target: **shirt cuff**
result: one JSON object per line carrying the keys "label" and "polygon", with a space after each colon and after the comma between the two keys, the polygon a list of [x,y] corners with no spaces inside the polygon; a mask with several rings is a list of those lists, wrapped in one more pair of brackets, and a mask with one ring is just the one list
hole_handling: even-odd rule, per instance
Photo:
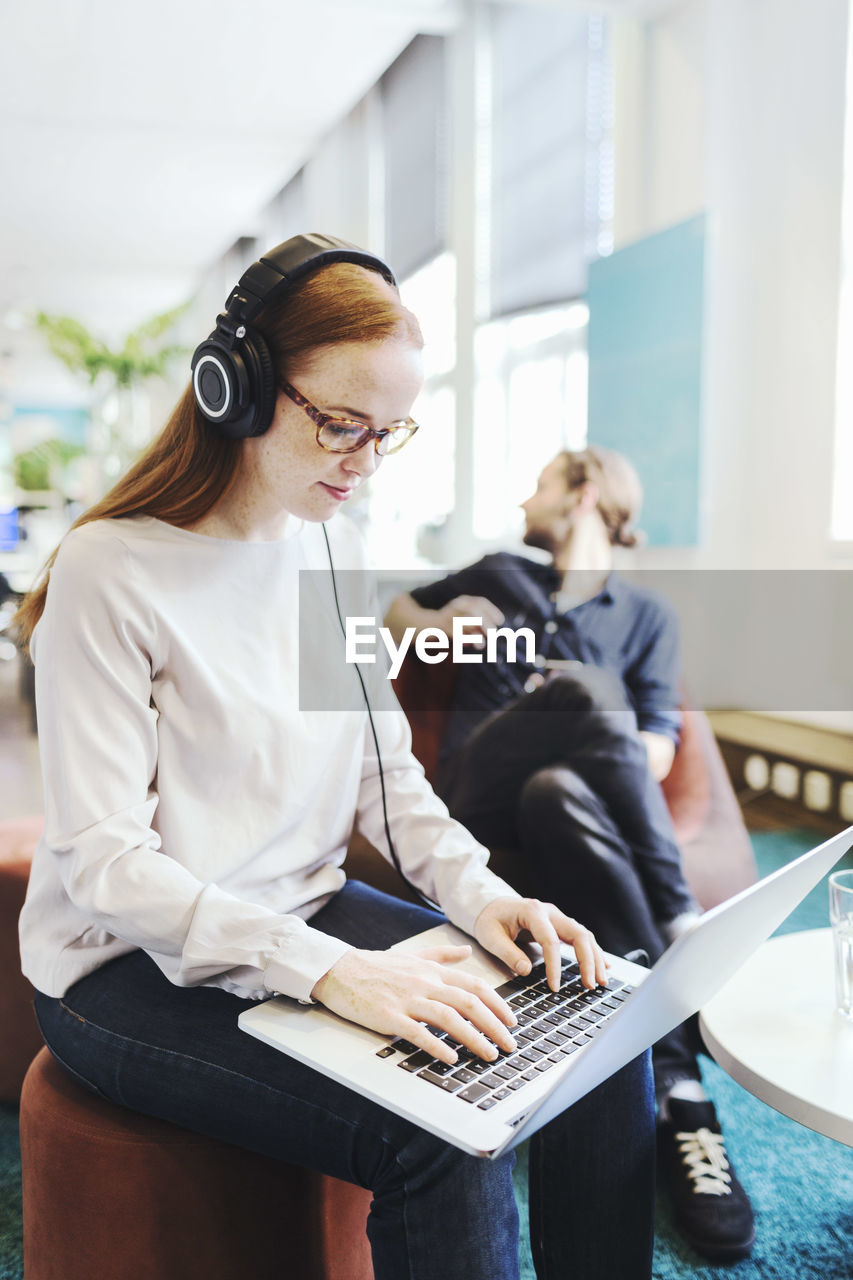
{"label": "shirt cuff", "polygon": [[482,874],[466,878],[441,904],[443,912],[451,922],[470,936],[474,937],[474,926],[482,910],[496,898],[505,897],[520,899],[522,895],[504,881],[484,868]]}
{"label": "shirt cuff", "polygon": [[306,926],[295,937],[282,944],[269,961],[264,972],[264,985],[270,992],[286,995],[302,1001],[311,1001],[311,993],[315,985],[344,954],[352,949],[351,944]]}

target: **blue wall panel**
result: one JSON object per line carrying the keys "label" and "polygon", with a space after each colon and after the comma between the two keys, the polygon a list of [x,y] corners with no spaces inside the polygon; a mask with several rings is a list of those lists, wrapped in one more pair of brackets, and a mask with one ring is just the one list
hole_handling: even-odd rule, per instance
{"label": "blue wall panel", "polygon": [[689,546],[698,543],[701,415],[701,364],[703,317],[705,217],[700,215],[591,263],[589,277],[589,442],[613,448],[630,458],[639,471],[646,494],[641,525],[652,546]]}

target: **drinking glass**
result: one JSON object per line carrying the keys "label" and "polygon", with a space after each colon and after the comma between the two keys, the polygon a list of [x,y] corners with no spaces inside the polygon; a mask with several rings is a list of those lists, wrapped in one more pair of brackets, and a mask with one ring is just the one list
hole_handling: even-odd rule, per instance
{"label": "drinking glass", "polygon": [[835,972],[836,1006],[839,1013],[853,1021],[853,870],[845,870],[832,873],[829,878],[829,910],[833,936]]}

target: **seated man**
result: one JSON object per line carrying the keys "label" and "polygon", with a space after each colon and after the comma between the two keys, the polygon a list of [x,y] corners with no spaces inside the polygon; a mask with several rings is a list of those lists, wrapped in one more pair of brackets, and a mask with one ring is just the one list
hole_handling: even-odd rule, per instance
{"label": "seated man", "polygon": [[[482,618],[481,639],[489,627],[530,628],[535,636],[535,664],[509,660],[508,648],[496,645],[496,660],[459,665],[437,787],[454,815],[484,844],[520,846],[538,881],[539,892],[585,920],[606,950],[623,955],[643,949],[652,962],[695,917],[698,909],[683,876],[680,854],[659,783],[671,768],[680,729],[678,633],[674,615],[659,597],[625,582],[612,572],[612,546],[635,546],[634,527],[642,497],[639,479],[627,460],[609,450],[592,448],[559,454],[541,473],[535,493],[522,505],[526,519],[525,543],[549,553],[549,565],[501,552],[393,601],[385,620],[398,643],[406,626],[437,628],[451,636],[454,617]],[[682,1026],[657,1043],[654,1053],[661,1161],[678,1223],[693,1246],[710,1257],[729,1260],[749,1254],[755,1234],[749,1201],[727,1160],[714,1107],[704,1090],[688,1027]]]}

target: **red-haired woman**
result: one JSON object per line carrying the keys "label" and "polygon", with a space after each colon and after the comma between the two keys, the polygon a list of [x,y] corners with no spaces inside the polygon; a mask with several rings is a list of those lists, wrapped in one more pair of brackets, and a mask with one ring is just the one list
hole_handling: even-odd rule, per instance
{"label": "red-haired woman", "polygon": [[[604,960],[590,933],[549,904],[521,898],[487,870],[487,852],[447,816],[411,754],[407,723],[399,712],[378,715],[375,746],[364,710],[330,716],[300,709],[298,583],[300,569],[363,568],[359,537],[337,510],[416,429],[408,414],[421,385],[421,335],[382,262],[325,237],[298,237],[268,255],[242,277],[212,335],[196,352],[193,382],[159,437],[114,489],[76,523],[18,616],[34,657],[47,819],[21,921],[23,968],[37,990],[37,1011],[47,1044],[60,1062],[93,1090],[125,1106],[373,1189],[368,1228],[378,1280],[509,1280],[519,1274],[511,1156],[481,1161],[238,1030],[238,1014],[274,993],[317,1002],[362,1025],[406,1039],[448,1064],[457,1053],[436,1029],[487,1062],[512,1049],[513,1012],[486,984],[459,971],[460,948],[407,956],[386,949],[442,917],[346,880],[341,866],[355,817],[366,836],[384,849],[383,796],[404,872],[457,925],[515,970],[530,966],[514,939],[525,929],[543,946],[552,983],[559,971],[559,940],[573,944],[587,986],[605,978]],[[540,1275],[637,1279],[650,1271],[653,1134],[649,1063],[642,1057],[534,1137],[531,1155],[532,1244]]]}

